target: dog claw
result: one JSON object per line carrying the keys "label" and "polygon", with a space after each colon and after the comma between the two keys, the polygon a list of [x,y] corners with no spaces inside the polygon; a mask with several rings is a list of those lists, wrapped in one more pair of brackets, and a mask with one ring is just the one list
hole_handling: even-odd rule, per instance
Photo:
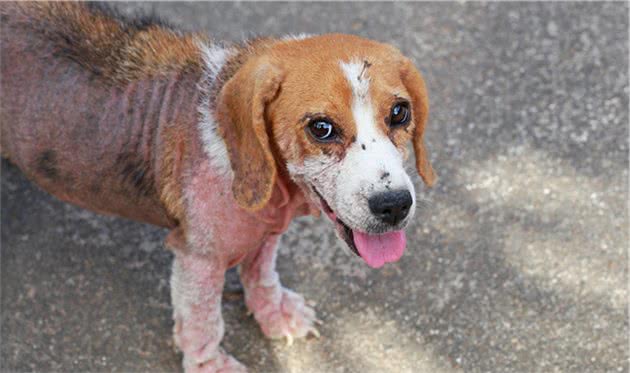
{"label": "dog claw", "polygon": [[[281,298],[279,300],[273,299],[268,300],[257,294],[250,294],[248,308],[253,311],[256,319],[261,327],[263,332],[267,337],[272,338],[284,339],[286,342],[286,346],[292,346],[295,338],[303,338],[310,334],[319,339],[320,334],[314,325],[323,323],[317,319],[315,312],[312,308],[307,305],[303,297],[287,289],[282,288]],[[254,302],[253,297],[257,295],[263,299],[258,299]]]}
{"label": "dog claw", "polygon": [[318,330],[316,328],[312,327],[313,328],[310,328],[308,333],[312,334],[315,338],[319,339],[320,338],[320,334]]}
{"label": "dog claw", "polygon": [[313,320],[315,324],[319,325],[323,325],[323,321],[317,318],[316,318]]}

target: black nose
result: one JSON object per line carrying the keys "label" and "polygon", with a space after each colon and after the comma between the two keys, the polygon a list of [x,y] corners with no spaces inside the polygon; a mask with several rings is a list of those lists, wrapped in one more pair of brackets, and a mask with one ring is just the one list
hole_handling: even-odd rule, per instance
{"label": "black nose", "polygon": [[408,190],[400,190],[381,193],[373,196],[367,202],[372,213],[382,221],[391,225],[396,225],[405,218],[408,214],[413,201],[411,194]]}

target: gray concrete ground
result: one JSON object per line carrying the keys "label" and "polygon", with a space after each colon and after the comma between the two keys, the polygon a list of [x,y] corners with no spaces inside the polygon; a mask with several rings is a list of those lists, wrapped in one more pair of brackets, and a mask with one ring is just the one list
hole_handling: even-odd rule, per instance
{"label": "gray concrete ground", "polygon": [[[306,219],[295,222],[283,241],[278,265],[284,283],[313,300],[322,319],[321,338],[299,341],[292,347],[266,340],[246,312],[241,296],[231,291],[225,298],[226,336],[223,346],[255,372],[475,372],[628,371],[628,3],[325,3],[221,3],[161,4],[119,5],[123,9],[147,8],[188,29],[204,28],[217,38],[234,40],[255,34],[351,32],[396,44],[416,61],[426,76],[432,103],[428,140],[441,182],[435,190],[423,193],[430,201],[409,229],[408,251],[400,262],[377,272],[346,254],[327,221]],[[14,167],[2,161],[1,362],[3,371],[178,371],[180,356],[172,349],[168,278],[172,255],[161,247],[165,231],[120,219],[103,217],[60,202],[32,186]]]}

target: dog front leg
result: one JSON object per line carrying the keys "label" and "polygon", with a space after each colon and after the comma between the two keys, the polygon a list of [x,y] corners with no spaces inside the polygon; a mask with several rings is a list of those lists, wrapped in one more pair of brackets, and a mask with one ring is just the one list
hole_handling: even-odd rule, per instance
{"label": "dog front leg", "polygon": [[171,293],[174,310],[174,338],[176,346],[184,353],[183,364],[185,372],[246,372],[245,367],[235,359],[223,351],[219,346],[224,333],[224,324],[221,313],[221,301],[224,282],[224,275],[227,266],[222,261],[207,255],[177,251],[173,265],[171,280]]}
{"label": "dog front leg", "polygon": [[277,244],[279,236],[275,235],[268,238],[262,246],[256,251],[247,256],[240,266],[240,274],[245,292],[245,300],[248,308],[253,313],[263,332],[268,338],[279,338],[286,337],[289,344],[296,338],[306,336],[309,332],[316,336],[320,336],[313,325],[317,320],[313,309],[306,305],[302,296],[290,290],[283,287],[280,283],[278,274],[275,269],[275,264],[277,252]]}

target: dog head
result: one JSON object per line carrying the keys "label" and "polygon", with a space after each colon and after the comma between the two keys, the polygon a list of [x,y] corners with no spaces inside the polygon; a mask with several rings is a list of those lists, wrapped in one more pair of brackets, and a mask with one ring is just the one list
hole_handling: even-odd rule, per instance
{"label": "dog head", "polygon": [[401,258],[405,246],[404,228],[413,217],[416,203],[414,187],[402,163],[407,157],[406,144],[411,140],[416,156],[416,169],[425,183],[432,187],[436,178],[429,160],[423,137],[428,114],[428,100],[424,81],[412,63],[393,47],[355,36],[333,34],[313,37],[280,41],[255,51],[222,88],[217,101],[217,114],[221,123],[230,123],[229,130],[222,130],[234,176],[233,193],[239,204],[248,210],[261,209],[270,198],[279,168],[286,172],[325,213],[334,223],[341,238],[373,268]]}

